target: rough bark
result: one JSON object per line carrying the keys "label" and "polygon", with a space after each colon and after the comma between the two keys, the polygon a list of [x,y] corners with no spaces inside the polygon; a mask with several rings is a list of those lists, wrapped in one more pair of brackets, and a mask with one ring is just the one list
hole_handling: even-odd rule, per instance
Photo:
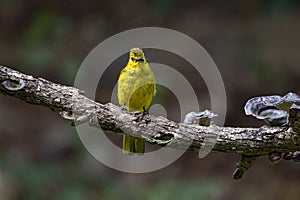
{"label": "rough bark", "polygon": [[[44,106],[58,113],[63,117],[72,121],[74,125],[82,123],[88,123],[93,126],[115,133],[123,133],[122,129],[128,134],[162,146],[168,145],[173,148],[185,148],[192,141],[189,150],[198,152],[201,147],[203,150],[211,148],[210,139],[217,139],[212,151],[216,152],[235,153],[250,156],[259,156],[268,155],[274,152],[294,152],[300,150],[300,137],[288,127],[271,127],[265,126],[258,128],[220,127],[213,124],[209,126],[189,125],[168,120],[167,118],[148,115],[145,116],[137,112],[130,112],[124,111],[119,107],[110,103],[102,104],[96,102],[84,96],[84,92],[72,87],[54,83],[41,78],[36,78],[0,65],[0,93],[5,95],[12,96],[31,104],[40,105]],[[14,84],[24,83],[24,86],[13,90],[7,87],[7,83]]]}

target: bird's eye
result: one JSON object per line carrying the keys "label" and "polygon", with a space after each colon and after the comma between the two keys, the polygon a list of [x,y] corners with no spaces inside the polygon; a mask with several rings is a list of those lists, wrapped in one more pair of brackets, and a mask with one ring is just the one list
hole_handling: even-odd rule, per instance
{"label": "bird's eye", "polygon": [[135,58],[131,57],[131,60],[134,61],[134,59]]}

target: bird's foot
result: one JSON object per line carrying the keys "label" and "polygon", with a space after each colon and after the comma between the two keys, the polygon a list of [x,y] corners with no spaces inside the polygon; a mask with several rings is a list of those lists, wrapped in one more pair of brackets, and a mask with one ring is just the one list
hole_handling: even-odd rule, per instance
{"label": "bird's foot", "polygon": [[148,112],[144,110],[143,112],[137,112],[133,115],[135,115],[135,119],[132,121],[137,122],[141,122],[143,121],[147,123],[147,122],[151,121],[151,119]]}
{"label": "bird's foot", "polygon": [[124,111],[129,111],[127,110],[125,105],[122,105],[121,107],[121,111],[126,112]]}

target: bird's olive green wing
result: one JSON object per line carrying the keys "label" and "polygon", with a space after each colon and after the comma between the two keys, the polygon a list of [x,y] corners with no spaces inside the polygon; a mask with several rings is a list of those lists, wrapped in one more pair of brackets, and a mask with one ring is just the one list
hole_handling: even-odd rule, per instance
{"label": "bird's olive green wing", "polygon": [[126,106],[128,103],[134,89],[134,79],[132,75],[130,74],[133,72],[128,71],[125,67],[121,72],[118,81],[118,98],[119,104],[123,106],[124,105]]}

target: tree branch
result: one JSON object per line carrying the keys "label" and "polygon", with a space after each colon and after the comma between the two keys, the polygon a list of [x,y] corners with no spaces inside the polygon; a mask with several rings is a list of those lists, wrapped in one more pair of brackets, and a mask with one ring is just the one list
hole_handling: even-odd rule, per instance
{"label": "tree branch", "polygon": [[152,143],[156,143],[162,146],[169,144],[170,147],[177,148],[183,148],[192,141],[193,141],[188,150],[197,151],[202,147],[203,150],[210,147],[205,139],[208,135],[212,138],[216,138],[216,143],[212,150],[215,152],[235,153],[252,156],[251,155],[259,156],[268,155],[273,152],[292,152],[300,150],[300,137],[288,127],[269,127],[265,126],[257,128],[220,127],[213,124],[209,126],[190,125],[174,122],[162,117],[158,117],[150,115],[144,116],[137,112],[124,112],[117,106],[110,103],[102,104],[96,102],[84,96],[82,91],[75,88],[50,82],[41,78],[35,78],[4,66],[0,66],[0,93],[17,98],[31,104],[42,105],[60,114],[66,119],[72,120],[75,125],[86,122],[93,126],[97,126],[107,131],[118,133],[123,133],[122,130],[126,130],[126,134],[140,138]]}
{"label": "tree branch", "polygon": [[74,126],[83,123],[87,123],[91,126],[100,128],[103,130],[118,133],[124,133],[136,137],[141,138],[150,143],[155,143],[162,146],[168,145],[173,148],[187,148],[191,151],[210,150],[213,144],[212,152],[236,153],[241,154],[242,158],[238,165],[233,177],[237,179],[241,178],[246,170],[250,167],[255,158],[259,156],[269,155],[270,163],[276,163],[281,158],[288,160],[299,161],[300,149],[300,140],[299,133],[295,133],[290,127],[273,127],[265,126],[257,128],[222,127],[212,124],[208,126],[201,126],[193,124],[176,123],[163,117],[158,117],[151,115],[144,115],[138,112],[132,112],[124,111],[119,107],[110,103],[101,104],[90,99],[84,96],[84,92],[72,87],[53,83],[41,78],[35,78],[4,66],[0,66],[0,93],[5,95],[12,96],[31,104],[40,105],[44,106],[60,114],[60,116],[71,121]]}

